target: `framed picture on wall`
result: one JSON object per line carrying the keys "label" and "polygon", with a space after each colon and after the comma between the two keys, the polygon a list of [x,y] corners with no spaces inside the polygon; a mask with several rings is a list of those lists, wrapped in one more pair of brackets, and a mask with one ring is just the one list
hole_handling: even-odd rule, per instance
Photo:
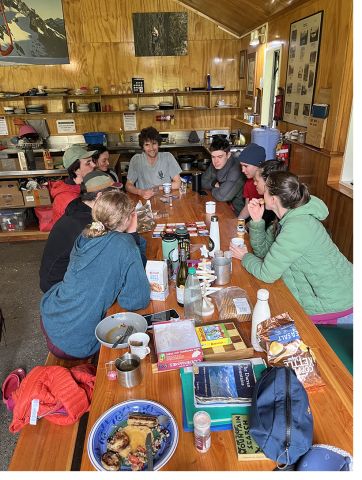
{"label": "framed picture on wall", "polygon": [[249,53],[247,56],[247,79],[246,92],[246,96],[250,97],[254,96],[255,81],[256,63],[256,54],[254,51],[253,53]]}
{"label": "framed picture on wall", "polygon": [[290,27],[289,47],[288,56],[284,112],[283,120],[297,125],[306,127],[313,102],[318,63],[323,15],[323,11],[321,11],[292,23]]}
{"label": "framed picture on wall", "polygon": [[239,77],[240,79],[244,79],[245,78],[246,70],[246,57],[247,51],[245,50],[241,50],[240,53],[240,62]]}

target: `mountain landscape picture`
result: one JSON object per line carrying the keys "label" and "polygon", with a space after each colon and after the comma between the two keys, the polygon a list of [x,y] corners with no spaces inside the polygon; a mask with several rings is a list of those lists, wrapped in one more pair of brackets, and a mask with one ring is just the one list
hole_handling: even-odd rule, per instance
{"label": "mountain landscape picture", "polygon": [[0,65],[33,64],[64,64],[69,63],[68,51],[62,6],[61,0],[0,0]]}

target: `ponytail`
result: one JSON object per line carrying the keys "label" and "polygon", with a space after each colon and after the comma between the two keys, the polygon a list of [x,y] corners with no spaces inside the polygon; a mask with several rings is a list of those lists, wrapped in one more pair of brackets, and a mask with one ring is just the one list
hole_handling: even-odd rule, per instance
{"label": "ponytail", "polygon": [[299,182],[299,180],[297,176],[288,172],[279,171],[271,172],[268,177],[266,183],[266,187],[270,195],[278,197],[282,206],[283,207],[289,209],[295,209],[309,202],[310,196],[307,185]]}

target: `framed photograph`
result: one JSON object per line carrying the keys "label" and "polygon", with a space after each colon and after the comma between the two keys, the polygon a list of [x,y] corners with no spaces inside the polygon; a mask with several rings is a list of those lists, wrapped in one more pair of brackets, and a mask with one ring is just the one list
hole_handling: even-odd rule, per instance
{"label": "framed photograph", "polygon": [[254,52],[247,55],[247,81],[246,96],[250,97],[254,97],[255,82],[256,60],[256,53]]}
{"label": "framed photograph", "polygon": [[240,79],[244,79],[245,78],[246,70],[246,57],[247,51],[245,50],[241,50],[240,53],[240,62],[239,77]]}
{"label": "framed photograph", "polygon": [[284,112],[283,120],[297,125],[306,127],[313,102],[316,77],[318,66],[318,61],[323,15],[323,10],[315,14],[292,23],[290,29],[286,85]]}

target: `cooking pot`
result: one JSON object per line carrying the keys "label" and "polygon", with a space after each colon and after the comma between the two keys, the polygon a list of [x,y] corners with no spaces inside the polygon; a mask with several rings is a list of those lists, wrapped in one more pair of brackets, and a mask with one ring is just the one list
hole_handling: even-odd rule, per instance
{"label": "cooking pot", "polygon": [[200,160],[197,163],[197,167],[199,170],[206,171],[211,162],[211,160],[207,158]]}
{"label": "cooking pot", "polygon": [[191,170],[193,162],[195,162],[196,158],[196,156],[194,155],[188,154],[190,155],[179,155],[178,158],[181,168],[183,171],[187,171]]}

